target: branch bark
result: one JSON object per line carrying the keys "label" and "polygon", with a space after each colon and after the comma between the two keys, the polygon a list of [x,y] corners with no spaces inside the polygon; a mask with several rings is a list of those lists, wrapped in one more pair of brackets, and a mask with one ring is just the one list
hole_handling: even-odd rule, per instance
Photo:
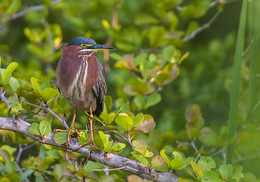
{"label": "branch bark", "polygon": [[[91,151],[90,160],[99,162],[105,165],[123,170],[147,179],[155,181],[160,181],[164,182],[171,181],[171,182],[178,181],[178,177],[170,172],[158,172],[149,170],[149,168],[138,161],[129,159],[115,154],[110,153],[106,153],[103,151],[96,151],[98,152]],[[44,138],[28,133],[28,128],[31,124],[19,118],[17,119],[4,117],[0,117],[0,129],[4,130],[8,130],[16,132],[21,133],[41,143],[71,150],[85,156],[89,156],[89,152],[90,152],[88,148],[84,148],[76,149],[79,145],[78,141],[73,140],[67,145],[60,145],[56,143],[53,139],[54,132],[44,136]]]}

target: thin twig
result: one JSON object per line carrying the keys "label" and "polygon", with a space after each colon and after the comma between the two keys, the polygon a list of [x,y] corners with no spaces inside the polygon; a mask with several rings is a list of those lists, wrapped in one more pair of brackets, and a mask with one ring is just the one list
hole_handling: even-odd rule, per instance
{"label": "thin twig", "polygon": [[[17,169],[19,172],[19,173],[23,174],[23,171],[20,167],[17,161],[14,163],[16,163]],[[28,182],[30,181],[26,178],[25,177],[24,181]]]}
{"label": "thin twig", "polygon": [[193,161],[197,162],[197,161],[201,156],[200,152],[199,154],[198,151],[198,150],[194,142],[195,140],[195,139],[191,141],[191,145],[195,151],[197,153],[198,153],[195,160]]}
{"label": "thin twig", "polygon": [[[12,16],[6,19],[5,22],[11,21],[26,15],[27,14],[33,11],[39,11],[43,9],[44,9],[45,6],[43,5],[39,5],[35,6],[32,6],[24,10],[12,15]],[[52,6],[56,5],[57,4],[63,0],[56,0],[52,2],[51,5]]]}
{"label": "thin twig", "polygon": [[113,131],[109,131],[112,133],[118,136],[128,142],[132,149],[134,150],[134,148],[131,142],[131,141],[128,140],[128,138],[126,138]]}
{"label": "thin twig", "polygon": [[224,9],[219,9],[221,10],[218,10],[216,14],[212,17],[208,23],[206,23],[197,29],[192,32],[189,36],[182,39],[183,42],[186,42],[192,39],[198,34],[204,30],[210,27],[212,23],[213,23],[223,10]]}
{"label": "thin twig", "polygon": [[43,109],[49,112],[50,113],[56,118],[64,125],[66,129],[69,129],[69,127],[66,122],[55,113],[49,108],[47,104],[46,103],[46,107],[39,106],[25,101],[21,101],[24,103],[38,108]]}
{"label": "thin twig", "polygon": [[5,102],[9,107],[11,105],[9,104],[7,99],[4,94],[6,93],[3,91],[3,87],[0,87],[0,92],[1,100]]}

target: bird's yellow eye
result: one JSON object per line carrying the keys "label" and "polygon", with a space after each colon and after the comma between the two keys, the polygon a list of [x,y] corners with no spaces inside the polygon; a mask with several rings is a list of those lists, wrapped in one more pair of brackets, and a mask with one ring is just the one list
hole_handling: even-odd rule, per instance
{"label": "bird's yellow eye", "polygon": [[87,44],[82,43],[81,46],[82,48],[86,48]]}
{"label": "bird's yellow eye", "polygon": [[82,43],[81,46],[82,48],[86,48],[87,47],[92,46],[92,44],[86,44]]}

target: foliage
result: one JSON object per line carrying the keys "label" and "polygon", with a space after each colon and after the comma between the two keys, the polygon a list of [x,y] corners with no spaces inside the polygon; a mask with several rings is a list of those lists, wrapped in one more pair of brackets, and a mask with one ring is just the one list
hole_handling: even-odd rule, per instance
{"label": "foliage", "polygon": [[[109,61],[106,53],[97,55],[103,59],[107,73],[108,93],[105,99],[104,110],[99,118],[95,117],[96,123],[94,137],[97,150],[103,150],[107,153],[113,153],[139,161],[152,171],[169,172],[179,175],[179,181],[258,181],[257,165],[259,161],[259,132],[258,128],[260,95],[255,92],[260,85],[255,80],[259,69],[250,67],[246,62],[242,62],[240,94],[238,109],[238,136],[228,137],[227,117],[232,79],[231,71],[235,41],[233,30],[227,30],[221,40],[214,36],[221,30],[212,28],[209,32],[191,41],[195,32],[216,13],[223,11],[221,22],[229,15],[229,10],[235,13],[240,13],[239,2],[230,3],[238,9],[233,9],[220,1],[145,0],[105,1],[94,0],[88,1],[45,1],[26,2],[19,0],[6,0],[0,2],[0,56],[0,92],[1,96],[0,109],[0,116],[19,118],[31,123],[28,132],[43,139],[56,129],[64,129],[64,120],[71,121],[72,108],[59,93],[55,83],[55,67],[61,54],[60,47],[75,37],[84,36],[92,38],[98,43],[111,44],[118,49],[110,53]],[[49,145],[41,144],[21,135],[10,131],[0,130],[1,137],[0,150],[0,181],[68,181],[73,179],[79,181],[86,179],[100,181],[130,181],[143,180],[138,177],[119,170],[107,170],[111,176],[106,176],[104,171],[99,169],[108,169],[103,164],[93,161],[86,162],[85,158],[73,152],[67,152]],[[88,118],[87,114],[80,112],[77,117],[75,127],[79,129],[79,143],[83,144],[89,141],[89,132],[85,128]],[[254,50],[259,50],[259,27],[250,21],[253,32],[247,43]],[[53,139],[56,143],[66,145],[68,131],[56,132]],[[232,164],[226,164],[226,149],[230,144],[235,145]],[[242,58],[260,60],[257,52],[250,52]],[[256,12],[260,6],[256,1],[251,1],[248,6]],[[249,90],[250,109],[246,109],[246,94]],[[237,27],[237,21],[235,25],[232,19],[229,23]],[[20,11],[22,17],[16,17]],[[255,74],[249,73],[249,67]],[[251,86],[248,90],[248,78]],[[33,9],[39,4],[40,9]]]}

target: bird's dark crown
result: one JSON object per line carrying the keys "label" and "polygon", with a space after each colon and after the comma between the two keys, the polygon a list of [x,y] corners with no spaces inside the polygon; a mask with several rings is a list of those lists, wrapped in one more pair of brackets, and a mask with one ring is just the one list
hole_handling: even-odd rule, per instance
{"label": "bird's dark crown", "polygon": [[83,37],[79,37],[77,38],[76,38],[67,44],[67,46],[73,45],[78,46],[80,46],[82,44],[95,44],[97,43],[93,40],[89,38]]}

